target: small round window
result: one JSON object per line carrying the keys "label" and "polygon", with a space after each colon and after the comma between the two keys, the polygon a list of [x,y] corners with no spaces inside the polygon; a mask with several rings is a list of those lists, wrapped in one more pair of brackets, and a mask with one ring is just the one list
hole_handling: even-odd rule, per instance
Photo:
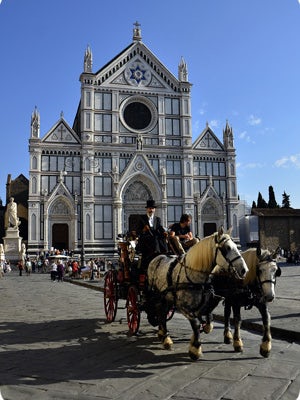
{"label": "small round window", "polygon": [[153,103],[146,98],[137,96],[135,96],[125,100],[120,108],[120,117],[122,122],[127,129],[136,132],[142,132],[151,131],[157,123],[157,112],[156,108]]}

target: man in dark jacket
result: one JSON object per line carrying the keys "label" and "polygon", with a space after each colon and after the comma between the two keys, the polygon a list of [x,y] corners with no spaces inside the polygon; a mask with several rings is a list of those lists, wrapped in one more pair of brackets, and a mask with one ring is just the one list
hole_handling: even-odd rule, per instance
{"label": "man in dark jacket", "polygon": [[140,216],[139,226],[137,230],[138,238],[137,252],[141,252],[142,256],[142,264],[146,269],[149,263],[156,255],[167,252],[166,234],[165,230],[161,224],[161,219],[155,215],[156,206],[154,200],[148,200],[146,206],[146,214]]}

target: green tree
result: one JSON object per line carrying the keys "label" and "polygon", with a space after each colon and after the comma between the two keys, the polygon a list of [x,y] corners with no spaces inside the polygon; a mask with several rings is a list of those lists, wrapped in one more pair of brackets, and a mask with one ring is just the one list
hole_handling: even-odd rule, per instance
{"label": "green tree", "polygon": [[258,194],[257,204],[257,208],[267,208],[268,206],[267,202],[264,200],[260,192]]}
{"label": "green tree", "polygon": [[252,208],[257,208],[256,203],[254,200],[252,203]]}
{"label": "green tree", "polygon": [[274,191],[272,186],[269,186],[269,195],[268,208],[277,208],[279,207],[276,201]]}
{"label": "green tree", "polygon": [[285,191],[284,192],[282,195],[282,208],[291,208],[290,203],[290,195],[287,195]]}

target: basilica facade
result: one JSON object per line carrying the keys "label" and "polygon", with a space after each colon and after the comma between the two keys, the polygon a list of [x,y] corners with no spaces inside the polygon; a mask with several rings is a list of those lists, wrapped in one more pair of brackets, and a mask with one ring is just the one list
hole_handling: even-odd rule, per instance
{"label": "basilica facade", "polygon": [[29,140],[30,166],[29,177],[28,226],[28,254],[35,254],[52,249],[68,249],[84,257],[110,256],[116,253],[118,235],[134,230],[140,215],[144,213],[147,199],[154,199],[157,205],[156,215],[160,216],[165,227],[179,220],[182,213],[192,214],[192,231],[201,238],[216,231],[219,226],[233,227],[232,237],[238,241],[238,201],[236,181],[236,159],[232,129],[226,121],[221,142],[207,123],[196,139],[192,141],[191,85],[188,79],[188,68],[183,58],[179,61],[177,78],[173,75],[142,41],[141,26],[136,22],[133,31],[132,43],[97,71],[93,72],[92,50],[88,47],[85,52],[83,71],[80,76],[81,90],[78,108],[72,126],[61,116],[49,131],[41,135],[39,110],[34,109],[31,119],[31,134]]}

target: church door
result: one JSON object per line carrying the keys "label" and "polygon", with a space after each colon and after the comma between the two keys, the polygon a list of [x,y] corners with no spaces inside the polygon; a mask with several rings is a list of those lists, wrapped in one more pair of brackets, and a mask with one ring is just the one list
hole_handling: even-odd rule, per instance
{"label": "church door", "polygon": [[53,224],[52,231],[52,246],[56,249],[61,250],[65,249],[69,249],[69,234],[68,225],[66,224],[60,224],[56,223],[58,224]]}
{"label": "church door", "polygon": [[214,223],[204,223],[203,229],[204,237],[208,236],[216,232],[217,231],[216,224]]}

